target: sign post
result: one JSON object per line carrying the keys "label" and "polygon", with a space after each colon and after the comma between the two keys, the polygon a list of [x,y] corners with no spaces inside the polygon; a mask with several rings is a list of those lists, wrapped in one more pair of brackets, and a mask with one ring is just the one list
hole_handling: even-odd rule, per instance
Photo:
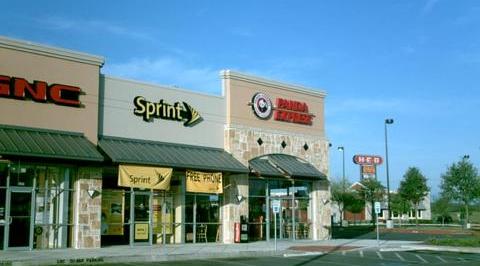
{"label": "sign post", "polygon": [[280,200],[273,200],[272,203],[272,209],[274,216],[274,247],[275,253],[277,250],[277,215],[280,211]]}
{"label": "sign post", "polygon": [[379,203],[378,201],[374,203],[374,207],[376,216],[376,225],[377,241],[377,246],[380,246],[379,241],[379,232],[378,215],[379,215],[381,211],[381,207],[380,202]]}

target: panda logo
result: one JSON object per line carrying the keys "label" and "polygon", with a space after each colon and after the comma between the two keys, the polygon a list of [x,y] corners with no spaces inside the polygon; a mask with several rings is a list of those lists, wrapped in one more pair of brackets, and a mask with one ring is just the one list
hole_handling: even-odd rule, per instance
{"label": "panda logo", "polygon": [[273,105],[271,100],[266,94],[262,93],[257,93],[253,96],[252,100],[251,105],[252,103],[252,108],[256,116],[261,119],[266,119],[270,118],[273,109]]}

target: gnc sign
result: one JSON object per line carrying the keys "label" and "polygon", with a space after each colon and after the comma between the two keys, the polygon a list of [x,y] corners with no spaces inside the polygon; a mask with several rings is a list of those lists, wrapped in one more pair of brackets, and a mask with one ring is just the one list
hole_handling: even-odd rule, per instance
{"label": "gnc sign", "polygon": [[382,157],[375,155],[356,155],[353,157],[353,161],[355,164],[364,165],[378,165],[382,164],[383,160]]}
{"label": "gnc sign", "polygon": [[60,105],[78,107],[82,106],[79,99],[82,90],[78,87],[60,84],[52,84],[48,85],[45,81],[34,81],[33,83],[29,83],[26,79],[22,78],[12,77],[0,75],[0,97],[25,100],[26,99],[30,99],[36,102],[44,102],[42,103],[51,102]]}

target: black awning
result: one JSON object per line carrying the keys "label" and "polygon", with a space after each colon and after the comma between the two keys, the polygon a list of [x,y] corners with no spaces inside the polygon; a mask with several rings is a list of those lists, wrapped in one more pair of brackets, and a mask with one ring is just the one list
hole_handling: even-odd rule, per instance
{"label": "black awning", "polygon": [[291,155],[283,154],[269,154],[267,155],[259,156],[249,161],[249,166],[251,171],[256,174],[264,176],[281,177],[304,178],[326,179],[326,175],[322,173],[316,168],[311,164],[305,160]]}
{"label": "black awning", "polygon": [[129,139],[106,136],[102,136],[99,141],[99,146],[114,163],[125,163],[147,165],[165,166],[177,168],[193,169],[239,173],[249,173],[248,169],[231,155],[223,149],[199,146],[141,140]]}
{"label": "black awning", "polygon": [[103,156],[98,152],[94,144],[89,141],[82,133],[69,132],[53,130],[4,125],[0,125],[0,154],[4,155],[23,156],[45,158],[66,159],[88,161],[95,161],[100,162],[104,160]]}

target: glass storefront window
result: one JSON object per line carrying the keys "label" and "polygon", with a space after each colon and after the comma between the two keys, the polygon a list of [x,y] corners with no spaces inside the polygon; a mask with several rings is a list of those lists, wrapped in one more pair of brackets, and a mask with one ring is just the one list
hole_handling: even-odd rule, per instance
{"label": "glass storefront window", "polygon": [[217,242],[221,240],[220,204],[222,200],[222,195],[210,194],[187,194],[185,202],[185,242]]}
{"label": "glass storefront window", "polygon": [[250,225],[249,230],[249,239],[254,240],[252,241],[259,240],[266,240],[266,226],[265,222],[266,218],[266,197],[249,197],[249,221]]}
{"label": "glass storefront window", "polygon": [[30,165],[24,165],[20,163],[16,164],[12,164],[11,166],[10,175],[10,186],[28,187],[32,187],[33,185],[33,181],[35,177],[35,167]]}
{"label": "glass storefront window", "polygon": [[68,243],[69,217],[68,213],[69,199],[72,195],[69,182],[70,170],[66,168],[38,166],[35,169],[37,187],[35,195],[35,202],[34,241],[33,246],[38,249],[55,248],[66,248]]}
{"label": "glass storefront window", "polygon": [[262,196],[264,197],[266,193],[265,194],[266,188],[266,182],[265,180],[257,179],[250,179],[249,182],[249,196]]}
{"label": "glass storefront window", "polygon": [[[312,216],[310,193],[312,189],[312,182],[307,180],[269,179],[257,179],[253,178],[249,180],[250,191],[249,200],[249,221],[250,227],[249,238],[252,240],[262,240],[267,239],[267,234],[272,239],[276,231],[278,239],[311,239],[311,224]],[[277,216],[277,225],[275,229],[273,211],[266,209],[266,203],[270,202],[270,207],[273,200],[280,200],[280,212]],[[260,188],[265,192],[268,188],[268,195],[262,194]],[[270,223],[265,223],[268,216]]]}

